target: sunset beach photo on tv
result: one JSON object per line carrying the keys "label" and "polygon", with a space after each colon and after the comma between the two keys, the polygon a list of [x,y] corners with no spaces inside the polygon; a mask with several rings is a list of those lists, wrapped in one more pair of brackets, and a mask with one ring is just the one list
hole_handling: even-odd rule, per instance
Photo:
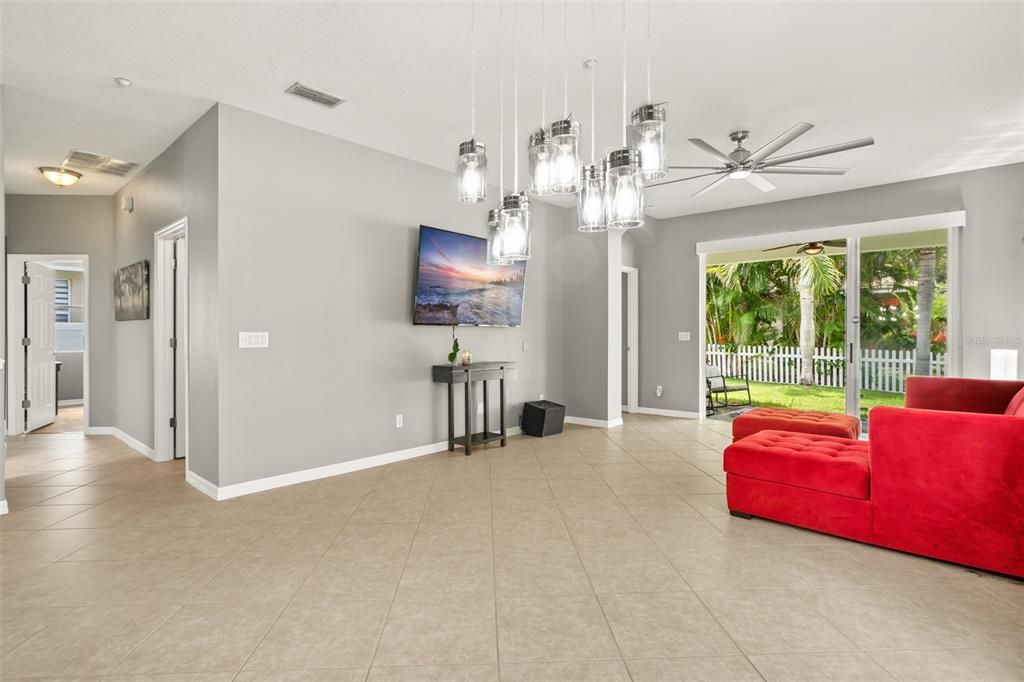
{"label": "sunset beach photo on tv", "polygon": [[420,226],[419,251],[414,311],[414,323],[419,325],[520,326],[522,322],[523,299],[526,262],[522,261],[507,265],[487,265],[486,260],[486,239],[425,226]]}

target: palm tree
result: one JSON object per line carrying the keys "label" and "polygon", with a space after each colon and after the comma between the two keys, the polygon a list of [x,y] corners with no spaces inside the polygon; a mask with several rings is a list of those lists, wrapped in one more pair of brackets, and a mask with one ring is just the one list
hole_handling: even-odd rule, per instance
{"label": "palm tree", "polygon": [[916,352],[914,368],[914,375],[930,376],[931,327],[936,279],[936,250],[932,248],[925,248],[920,250],[918,258],[919,264],[917,295]]}
{"label": "palm tree", "polygon": [[833,294],[842,287],[843,274],[832,257],[824,254],[820,254],[787,259],[786,265],[790,272],[796,275],[800,304],[800,318],[799,341],[801,360],[800,385],[814,385],[814,353],[816,344],[815,305],[816,299]]}

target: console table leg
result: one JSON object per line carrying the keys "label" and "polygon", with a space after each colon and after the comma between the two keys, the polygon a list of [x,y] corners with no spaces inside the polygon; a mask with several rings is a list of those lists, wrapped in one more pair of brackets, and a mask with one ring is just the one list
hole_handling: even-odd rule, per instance
{"label": "console table leg", "polygon": [[485,438],[489,435],[489,415],[488,392],[487,382],[485,379],[482,383],[483,398],[482,396],[483,410],[483,431]]}
{"label": "console table leg", "polygon": [[455,447],[455,433],[454,420],[455,416],[454,405],[454,385],[450,383],[447,386],[448,427],[448,451],[454,451]]}
{"label": "console table leg", "polygon": [[506,406],[505,383],[503,375],[499,381],[500,403],[500,423],[501,445],[503,447],[507,446],[506,418]]}
{"label": "console table leg", "polygon": [[468,456],[472,453],[473,417],[472,407],[473,403],[472,388],[472,380],[468,375],[465,387],[465,455]]}

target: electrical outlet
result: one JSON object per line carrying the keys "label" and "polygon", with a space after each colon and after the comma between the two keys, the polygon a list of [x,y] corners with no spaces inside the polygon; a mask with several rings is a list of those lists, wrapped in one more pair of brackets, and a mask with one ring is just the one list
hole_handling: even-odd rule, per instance
{"label": "electrical outlet", "polygon": [[690,341],[690,333],[688,332],[679,332],[678,335],[678,340],[681,341]]}
{"label": "electrical outlet", "polygon": [[482,402],[477,402],[477,414],[483,414],[484,410]]}
{"label": "electrical outlet", "polygon": [[657,385],[656,388],[656,395],[659,399],[663,397],[664,390],[662,385]]}
{"label": "electrical outlet", "polygon": [[539,400],[544,400],[545,396],[546,395],[542,393],[540,394],[539,395]]}
{"label": "electrical outlet", "polygon": [[269,332],[238,332],[238,348],[265,348],[269,347]]}
{"label": "electrical outlet", "polygon": [[524,341],[522,344],[522,351],[525,352],[529,352],[530,349],[529,342]]}
{"label": "electrical outlet", "polygon": [[403,428],[404,424],[404,417],[402,414],[398,414],[395,418],[395,422],[396,428]]}

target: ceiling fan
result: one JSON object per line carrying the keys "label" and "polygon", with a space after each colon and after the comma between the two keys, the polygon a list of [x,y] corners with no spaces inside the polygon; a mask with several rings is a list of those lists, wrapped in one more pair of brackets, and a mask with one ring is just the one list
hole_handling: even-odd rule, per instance
{"label": "ceiling fan", "polygon": [[717,179],[693,195],[695,197],[705,194],[729,179],[745,180],[765,193],[777,188],[761,174],[826,175],[841,175],[847,172],[847,168],[814,167],[785,165],[793,162],[867,146],[874,144],[874,139],[870,137],[805,151],[777,156],[771,156],[811,129],[813,125],[806,122],[800,122],[784,133],[752,153],[742,146],[749,136],[749,131],[741,130],[730,133],[729,138],[736,143],[736,148],[727,155],[700,138],[689,138],[690,142],[723,163],[719,166],[670,166],[670,170],[704,170],[710,172],[648,185],[654,187],[719,174]]}
{"label": "ceiling fan", "polygon": [[800,244],[792,244],[761,250],[767,252],[795,247],[799,247],[796,252],[797,254],[818,255],[824,252],[826,247],[845,247],[847,241],[843,240],[826,240],[822,242],[811,242]]}

